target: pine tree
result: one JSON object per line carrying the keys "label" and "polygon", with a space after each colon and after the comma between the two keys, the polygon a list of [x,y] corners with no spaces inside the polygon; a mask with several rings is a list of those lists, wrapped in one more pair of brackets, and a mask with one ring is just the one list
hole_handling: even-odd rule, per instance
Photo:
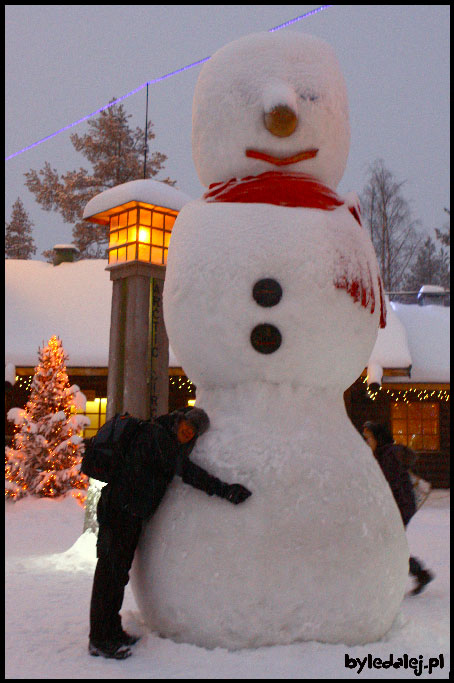
{"label": "pine tree", "polygon": [[[75,134],[71,135],[71,141],[75,149],[79,152],[91,163],[93,172],[80,168],[61,175],[46,162],[40,171],[31,170],[25,174],[27,187],[44,210],[55,210],[61,214],[65,222],[74,223],[72,243],[79,249],[79,258],[105,258],[108,241],[108,228],[104,226],[97,226],[82,220],[83,211],[90,198],[107,189],[129,181],[144,178],[145,131],[137,127],[134,131],[128,126],[128,119],[132,116],[126,114],[122,104],[113,105],[99,114],[97,118],[88,121],[89,133],[81,136]],[[147,143],[147,161],[145,173],[146,178],[154,177],[163,169],[167,156],[155,151],[150,157]],[[153,139],[152,125],[150,121],[147,126],[147,140]],[[176,182],[166,178],[162,181],[173,186]]]}
{"label": "pine tree", "polygon": [[10,223],[5,223],[5,258],[12,259],[22,259],[29,260],[36,252],[36,247],[32,235],[32,229],[33,225],[19,196],[13,206]]}
{"label": "pine tree", "polygon": [[77,433],[90,422],[87,417],[73,412],[81,397],[77,385],[70,386],[65,365],[67,358],[60,339],[54,335],[45,346],[39,350],[39,363],[36,368],[31,387],[30,397],[24,409],[14,408],[9,411],[7,417],[16,424],[13,448],[6,448],[5,493],[7,499],[17,500],[28,494],[43,497],[58,497],[73,489],[85,490],[88,485],[88,477],[80,474],[79,469],[84,447],[83,440]]}
{"label": "pine tree", "polygon": [[429,235],[417,252],[415,262],[411,270],[407,275],[404,284],[404,288],[411,291],[418,291],[424,285],[437,285],[445,287],[449,287],[449,258],[442,246],[438,251],[436,245]]}
{"label": "pine tree", "polygon": [[[445,246],[450,247],[450,224],[448,223],[444,225],[444,231],[436,228],[435,231],[437,239]],[[450,215],[450,209],[444,208],[444,212],[445,211],[449,217]]]}

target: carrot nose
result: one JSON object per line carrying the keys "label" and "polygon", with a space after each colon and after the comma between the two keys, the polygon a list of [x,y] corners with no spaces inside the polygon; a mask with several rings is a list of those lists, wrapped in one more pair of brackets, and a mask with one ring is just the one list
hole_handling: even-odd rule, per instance
{"label": "carrot nose", "polygon": [[280,137],[289,137],[294,131],[298,123],[298,117],[292,109],[286,105],[278,105],[265,114],[264,119],[265,127],[274,135]]}

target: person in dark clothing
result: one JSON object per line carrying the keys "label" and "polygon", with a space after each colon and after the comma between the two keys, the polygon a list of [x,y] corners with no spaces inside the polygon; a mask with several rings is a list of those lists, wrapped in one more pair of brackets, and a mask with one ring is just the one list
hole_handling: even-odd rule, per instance
{"label": "person in dark clothing", "polygon": [[226,484],[188,459],[198,437],[209,428],[209,418],[203,410],[196,408],[188,408],[159,417],[153,422],[143,420],[127,449],[127,457],[114,482],[103,487],[97,509],[99,527],[97,543],[97,564],[94,576],[90,608],[89,654],[122,660],[131,654],[129,647],[139,639],[123,631],[119,612],[122,605],[125,587],[129,580],[129,573],[144,522],[153,515],[163,498],[168,485],[176,473],[186,483],[210,495],[216,495],[238,505],[251,495],[250,490],[239,484]]}
{"label": "person in dark clothing", "polygon": [[[403,523],[406,528],[416,511],[416,504],[411,480],[408,471],[410,465],[409,450],[395,443],[389,429],[384,425],[368,421],[363,424],[363,436],[371,449],[390,487],[401,514]],[[409,571],[416,579],[416,585],[412,592],[413,595],[419,594],[434,577],[432,573],[424,568],[420,561],[412,555],[409,561]]]}

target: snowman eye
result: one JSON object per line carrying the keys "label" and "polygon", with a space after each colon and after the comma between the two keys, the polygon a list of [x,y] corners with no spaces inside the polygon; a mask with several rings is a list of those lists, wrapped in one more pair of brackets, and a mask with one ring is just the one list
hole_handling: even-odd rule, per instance
{"label": "snowman eye", "polygon": [[300,94],[301,99],[305,101],[309,101],[313,102],[318,100],[319,96],[312,91],[307,90]]}

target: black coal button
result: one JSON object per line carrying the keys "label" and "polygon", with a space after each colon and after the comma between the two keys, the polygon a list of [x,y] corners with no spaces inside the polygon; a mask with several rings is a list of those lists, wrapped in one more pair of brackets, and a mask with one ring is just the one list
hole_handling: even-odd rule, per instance
{"label": "black coal button", "polygon": [[276,280],[269,278],[265,278],[256,282],[253,288],[253,298],[260,306],[267,307],[271,307],[278,304],[282,296],[282,287]]}
{"label": "black coal button", "polygon": [[282,342],[282,337],[278,328],[271,324],[267,323],[263,323],[258,325],[252,330],[250,340],[254,349],[260,353],[265,354],[270,354],[276,351],[280,346]]}

